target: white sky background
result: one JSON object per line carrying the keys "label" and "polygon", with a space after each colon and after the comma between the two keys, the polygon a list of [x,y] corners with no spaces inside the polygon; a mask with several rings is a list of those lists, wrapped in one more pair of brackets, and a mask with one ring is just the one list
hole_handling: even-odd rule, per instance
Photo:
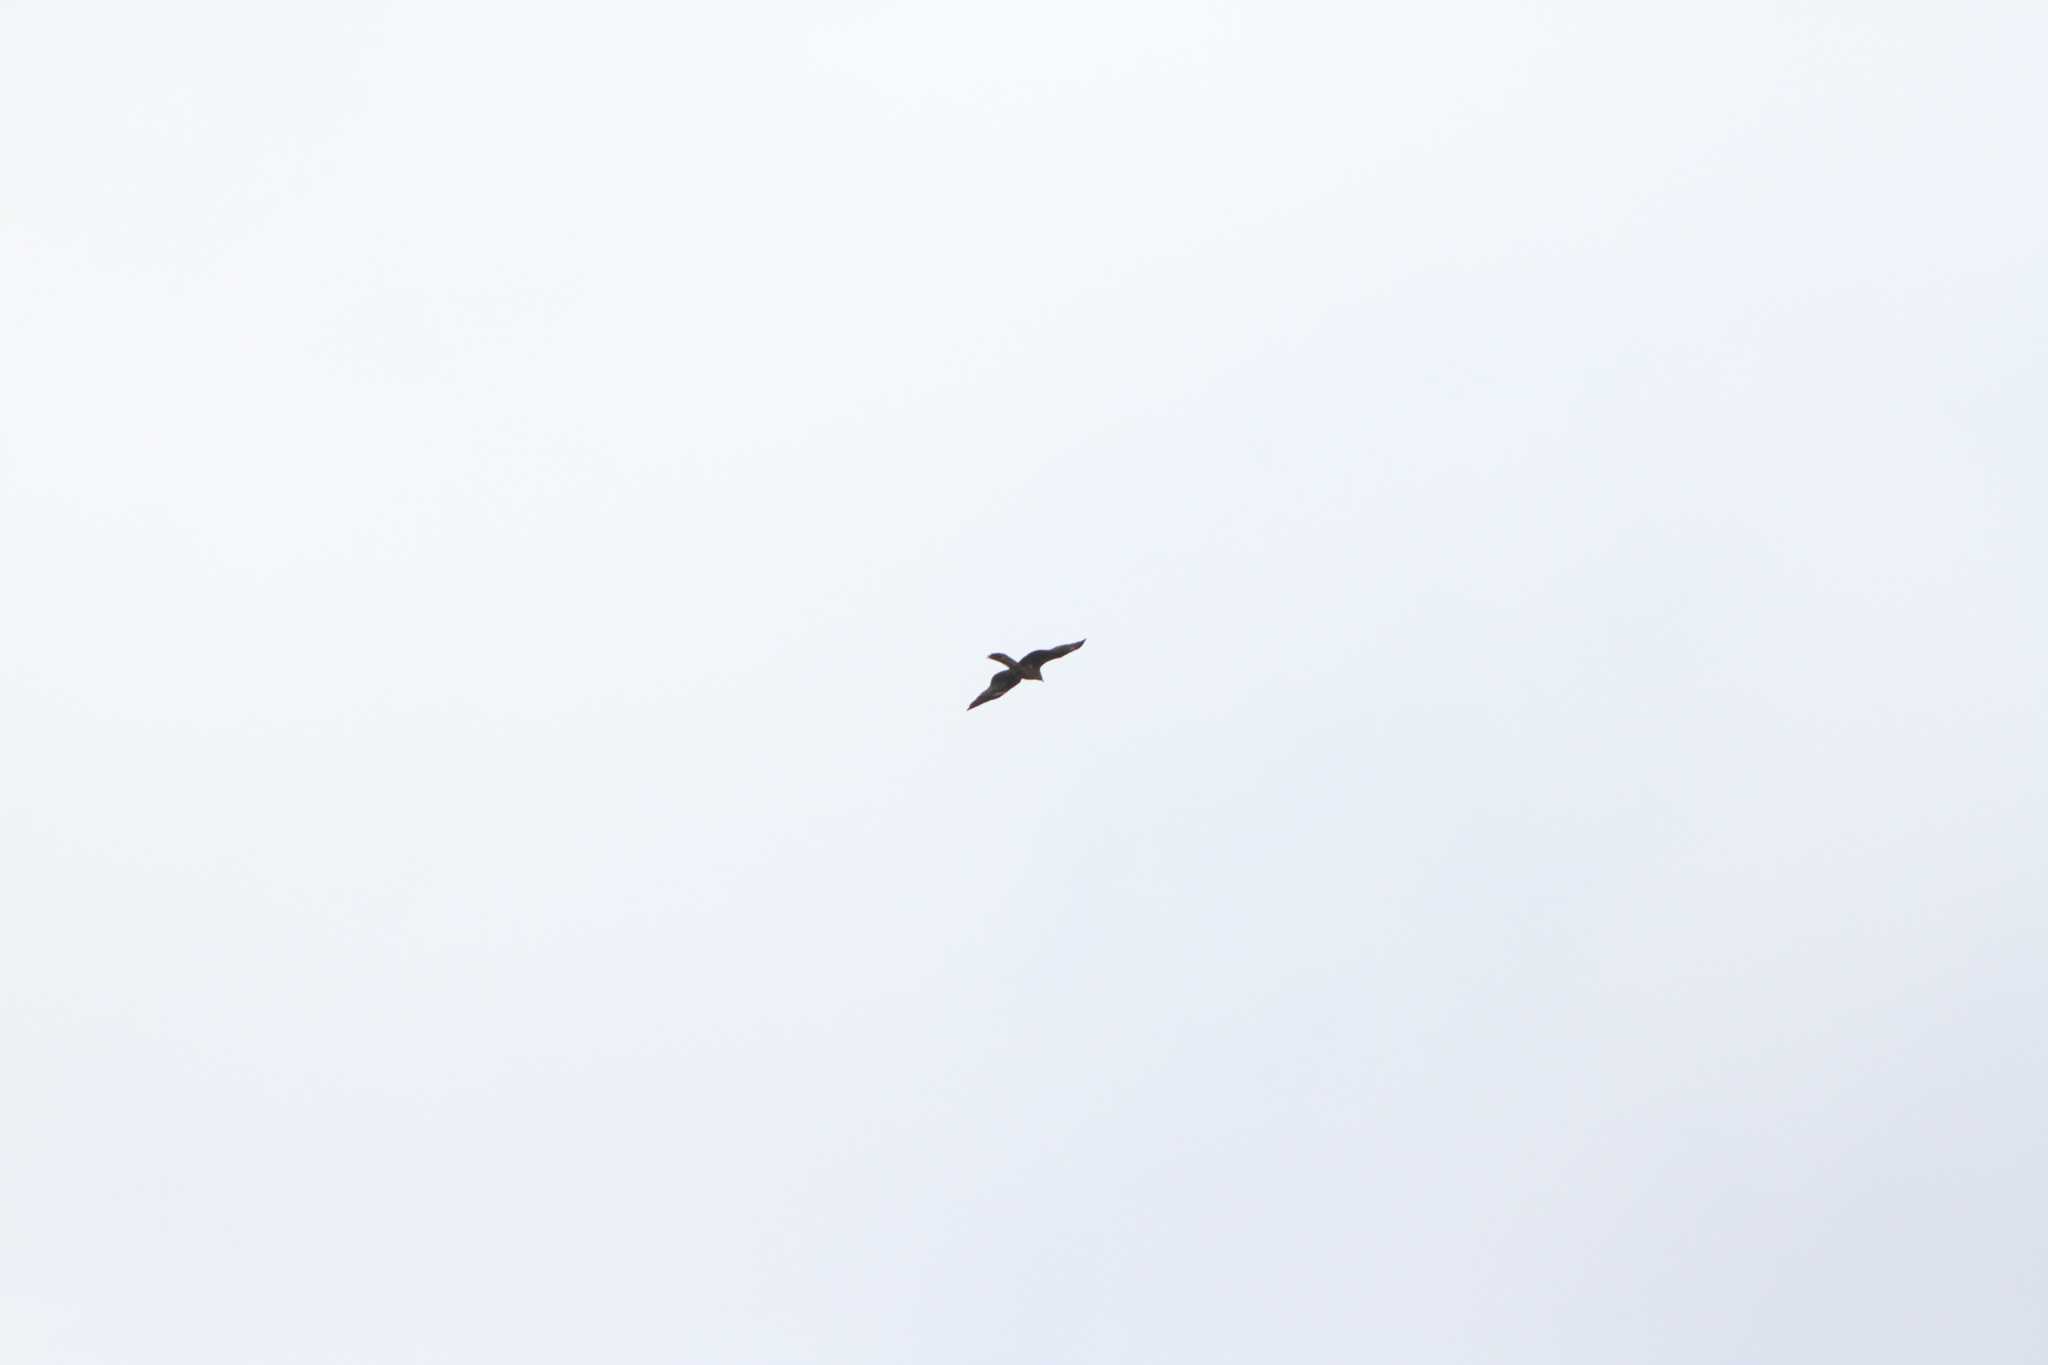
{"label": "white sky background", "polygon": [[[2046,9],[2037,4],[843,6],[81,4],[39,0],[0,10],[0,1359],[55,1365],[520,1362],[2036,1362],[2048,1357],[2048,551]],[[1088,636],[1088,648],[992,707],[963,712],[1004,651]]]}

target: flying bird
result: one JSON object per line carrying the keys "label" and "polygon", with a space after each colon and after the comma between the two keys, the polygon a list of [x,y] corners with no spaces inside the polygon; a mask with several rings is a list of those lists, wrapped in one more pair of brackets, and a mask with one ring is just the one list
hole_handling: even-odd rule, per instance
{"label": "flying bird", "polygon": [[1019,661],[1001,653],[992,653],[986,657],[1005,665],[1004,670],[993,675],[987,688],[968,705],[969,710],[1002,696],[1023,680],[1042,681],[1041,667],[1046,663],[1064,656],[1080,648],[1085,642],[1085,638],[1079,641],[1030,652]]}

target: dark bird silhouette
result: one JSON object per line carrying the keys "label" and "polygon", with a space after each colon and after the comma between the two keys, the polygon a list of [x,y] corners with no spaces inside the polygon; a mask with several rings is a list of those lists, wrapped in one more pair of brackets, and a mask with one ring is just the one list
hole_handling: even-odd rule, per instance
{"label": "dark bird silhouette", "polygon": [[1023,680],[1043,681],[1041,669],[1044,664],[1064,656],[1080,648],[1085,643],[1085,639],[1067,644],[1032,651],[1018,661],[1002,653],[992,653],[987,657],[1006,666],[1004,670],[993,675],[987,688],[968,705],[969,710],[1002,696]]}

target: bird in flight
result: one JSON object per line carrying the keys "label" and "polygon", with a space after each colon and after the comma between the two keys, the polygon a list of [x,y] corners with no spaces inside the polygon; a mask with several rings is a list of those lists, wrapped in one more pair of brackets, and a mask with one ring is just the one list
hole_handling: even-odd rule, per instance
{"label": "bird in flight", "polygon": [[1023,680],[1042,681],[1041,667],[1046,663],[1064,656],[1080,648],[1085,642],[1085,638],[1079,641],[1030,652],[1019,661],[1001,653],[993,653],[986,657],[1005,665],[1004,670],[993,675],[987,688],[968,705],[969,710],[1002,696]]}

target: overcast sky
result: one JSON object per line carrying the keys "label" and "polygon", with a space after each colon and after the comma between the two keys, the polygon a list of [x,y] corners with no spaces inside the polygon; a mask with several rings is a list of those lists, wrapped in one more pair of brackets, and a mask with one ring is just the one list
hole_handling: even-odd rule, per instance
{"label": "overcast sky", "polygon": [[[15,3],[0,16],[0,1357],[29,1365],[847,1365],[2036,1362],[2048,1355],[2048,175],[2048,7],[1997,3],[901,4]],[[964,711],[1005,652],[1087,637],[1088,646],[992,706]]]}

